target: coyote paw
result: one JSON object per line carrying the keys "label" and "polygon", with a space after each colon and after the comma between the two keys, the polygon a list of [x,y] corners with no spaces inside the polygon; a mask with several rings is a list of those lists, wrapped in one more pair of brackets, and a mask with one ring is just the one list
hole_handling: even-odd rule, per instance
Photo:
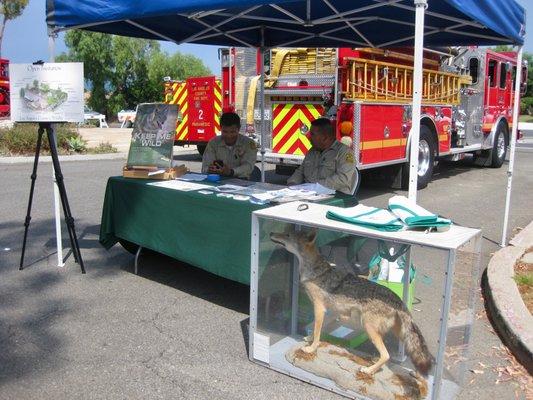
{"label": "coyote paw", "polygon": [[372,375],[376,372],[371,368],[373,367],[366,367],[364,366],[360,368],[360,371],[365,374]]}
{"label": "coyote paw", "polygon": [[306,353],[314,353],[316,351],[316,347],[315,347],[311,345],[309,346],[305,346],[300,349]]}

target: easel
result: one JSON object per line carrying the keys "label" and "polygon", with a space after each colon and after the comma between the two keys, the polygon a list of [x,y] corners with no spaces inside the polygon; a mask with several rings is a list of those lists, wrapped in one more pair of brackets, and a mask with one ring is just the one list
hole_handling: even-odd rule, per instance
{"label": "easel", "polygon": [[51,122],[41,122],[39,126],[33,169],[31,177],[32,182],[31,184],[27,212],[24,224],[25,229],[19,270],[23,270],[24,259],[28,230],[31,219],[31,210],[36,177],[37,177],[37,170],[43,134],[46,130],[47,137],[49,142],[51,155],[54,168],[56,181],[59,191],[65,219],[75,262],[79,264],[83,274],[85,274],[85,270],[80,251],[79,245],[74,226],[74,219],[72,216],[63,179],[57,151],[57,145],[54,131]]}

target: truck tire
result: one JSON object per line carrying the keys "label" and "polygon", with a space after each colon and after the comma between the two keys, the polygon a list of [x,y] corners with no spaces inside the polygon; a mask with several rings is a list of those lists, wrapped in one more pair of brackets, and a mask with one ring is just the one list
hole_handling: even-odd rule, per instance
{"label": "truck tire", "polygon": [[500,168],[503,164],[505,160],[508,146],[508,134],[507,129],[504,123],[500,123],[496,130],[495,135],[492,152],[491,156],[490,167],[495,168]]}
{"label": "truck tire", "polygon": [[204,144],[198,144],[197,146],[197,150],[199,154],[203,156],[204,153],[206,149],[206,147],[208,145]]}
{"label": "truck tire", "polygon": [[[417,189],[424,189],[432,179],[432,177],[436,154],[436,145],[430,129],[426,125],[421,125],[420,129],[419,146],[419,159],[418,172]],[[408,190],[409,186],[409,177],[410,163],[408,162],[402,166],[402,190]]]}

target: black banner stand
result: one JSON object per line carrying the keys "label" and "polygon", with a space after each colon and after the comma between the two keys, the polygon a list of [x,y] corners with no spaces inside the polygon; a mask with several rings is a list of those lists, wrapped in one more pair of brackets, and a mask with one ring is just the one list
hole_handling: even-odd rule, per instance
{"label": "black banner stand", "polygon": [[83,274],[85,274],[85,270],[74,225],[74,219],[72,216],[63,179],[57,151],[57,145],[52,125],[49,121],[45,123],[39,123],[38,136],[32,175],[31,176],[32,181],[30,191],[27,212],[24,224],[25,228],[22,251],[19,270],[23,270],[24,259],[28,230],[31,219],[31,210],[38,165],[43,133],[46,131],[47,137],[49,142],[51,155],[55,173],[56,182],[58,187],[64,215],[71,244],[71,247],[75,262],[79,264]]}

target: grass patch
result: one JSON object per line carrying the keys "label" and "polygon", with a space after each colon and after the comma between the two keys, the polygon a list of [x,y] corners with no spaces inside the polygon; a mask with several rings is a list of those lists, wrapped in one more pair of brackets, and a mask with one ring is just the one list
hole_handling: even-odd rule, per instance
{"label": "grass patch", "polygon": [[118,150],[108,142],[104,142],[106,143],[100,143],[97,147],[93,148],[89,148],[88,147],[87,152],[91,154],[99,154],[116,153]]}
{"label": "grass patch", "polygon": [[522,122],[533,122],[533,116],[527,115],[522,115],[519,117],[519,121]]}
{"label": "grass patch", "polygon": [[[36,147],[38,134],[38,124],[26,123],[22,124],[18,123],[9,129],[0,129],[0,156],[34,156]],[[87,143],[79,134],[75,124],[54,124],[59,154],[65,155],[74,154],[83,154],[88,153],[93,154],[116,153],[118,150],[109,143],[101,143],[95,148],[87,148]],[[50,155],[50,148],[46,133],[43,136],[41,148],[41,155]]]}
{"label": "grass patch", "polygon": [[[517,284],[518,289],[525,304],[529,311],[529,312],[533,314],[533,264],[518,261],[515,266],[515,274],[514,279]],[[527,251],[530,252],[530,249]]]}
{"label": "grass patch", "polygon": [[[37,142],[38,132],[38,124],[26,123],[22,124],[18,123],[9,129],[0,129],[0,155],[9,156],[34,155]],[[81,136],[77,133],[75,125],[71,124],[54,124],[57,141],[58,151],[61,154],[71,154],[75,152],[69,144],[71,141],[81,140]],[[50,148],[46,133],[43,136],[41,148],[41,154],[46,155],[50,154]]]}

